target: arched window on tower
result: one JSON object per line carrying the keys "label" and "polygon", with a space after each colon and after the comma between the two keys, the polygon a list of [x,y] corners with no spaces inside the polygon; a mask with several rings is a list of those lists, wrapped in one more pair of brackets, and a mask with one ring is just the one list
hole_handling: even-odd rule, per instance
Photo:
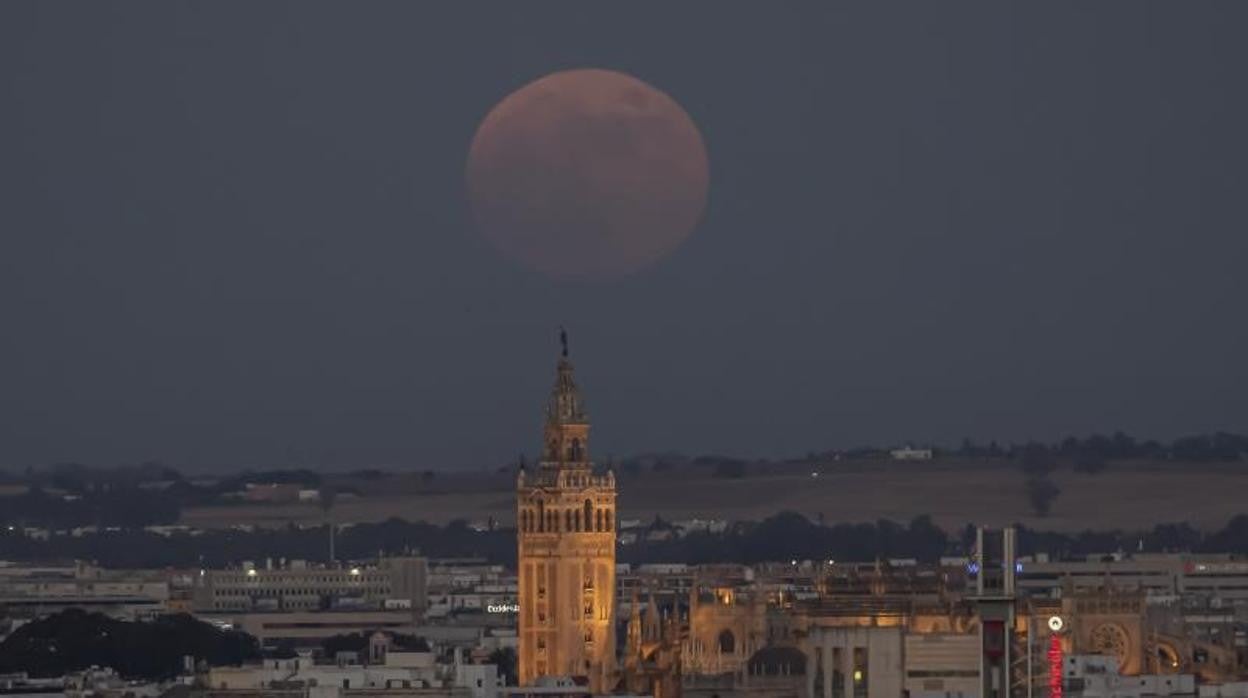
{"label": "arched window on tower", "polygon": [[583,458],[583,450],[581,441],[578,437],[571,440],[569,460],[573,462],[580,462]]}
{"label": "arched window on tower", "polygon": [[613,530],[614,527],[613,510],[609,508],[605,510],[604,519],[606,526],[607,531]]}
{"label": "arched window on tower", "polygon": [[538,532],[544,532],[545,528],[545,514],[544,503],[540,500],[538,500],[537,504]]}
{"label": "arched window on tower", "polygon": [[595,530],[601,532],[603,529],[603,511],[600,509],[595,512]]}
{"label": "arched window on tower", "polygon": [[591,501],[587,499],[584,504],[584,524],[585,530],[590,531],[592,530],[593,515],[593,505]]}
{"label": "arched window on tower", "polygon": [[568,509],[569,510],[565,510],[565,531],[573,531],[572,510]]}
{"label": "arched window on tower", "polygon": [[735,638],[731,630],[725,629],[718,635],[718,643],[720,652],[726,654],[731,654],[735,652]]}
{"label": "arched window on tower", "polygon": [[574,530],[578,532],[582,530],[581,525],[581,514],[579,508],[573,512],[574,514]]}

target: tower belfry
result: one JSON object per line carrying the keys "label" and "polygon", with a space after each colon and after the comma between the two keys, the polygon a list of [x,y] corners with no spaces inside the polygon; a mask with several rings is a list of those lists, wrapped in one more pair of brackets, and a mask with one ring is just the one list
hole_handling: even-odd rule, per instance
{"label": "tower belfry", "polygon": [[520,474],[517,483],[517,511],[519,590],[519,679],[523,686],[542,676],[585,676],[594,692],[609,692],[614,681],[615,511],[615,480],[612,473],[594,474],[588,443],[590,426],[568,353],[566,332],[560,330],[561,353],[556,366],[556,377],[545,409],[542,454],[537,472]]}

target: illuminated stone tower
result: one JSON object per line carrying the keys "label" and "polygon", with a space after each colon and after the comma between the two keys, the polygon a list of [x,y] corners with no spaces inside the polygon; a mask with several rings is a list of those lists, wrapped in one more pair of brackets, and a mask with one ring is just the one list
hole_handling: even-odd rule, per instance
{"label": "illuminated stone tower", "polygon": [[546,410],[542,458],[536,472],[520,472],[517,484],[517,510],[519,591],[519,681],[524,686],[543,676],[585,676],[596,693],[610,692],[615,681],[613,620],[615,589],[615,479],[612,473],[596,475],[589,457],[588,442],[589,425],[568,357],[566,335],[562,335],[563,351],[557,366],[557,376]]}

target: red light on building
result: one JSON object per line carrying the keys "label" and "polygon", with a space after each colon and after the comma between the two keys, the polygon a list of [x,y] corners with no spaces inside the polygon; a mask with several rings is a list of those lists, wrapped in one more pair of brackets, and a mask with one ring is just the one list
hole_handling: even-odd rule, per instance
{"label": "red light on building", "polygon": [[1049,698],[1062,698],[1063,686],[1063,653],[1060,636],[1055,633],[1051,636],[1047,656],[1049,663]]}

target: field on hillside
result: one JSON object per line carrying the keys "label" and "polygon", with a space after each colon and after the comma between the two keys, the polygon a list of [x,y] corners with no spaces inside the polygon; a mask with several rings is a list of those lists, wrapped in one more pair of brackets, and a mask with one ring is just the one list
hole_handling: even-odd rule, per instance
{"label": "field on hillside", "polygon": [[[1063,531],[1150,528],[1156,523],[1186,521],[1200,528],[1219,528],[1235,514],[1248,513],[1248,464],[1117,464],[1094,476],[1060,469],[1051,478],[1062,490],[1047,518],[1033,516],[1023,490],[1023,476],[1017,465],[994,463],[902,463],[873,461],[830,464],[815,476],[805,469],[752,475],[739,479],[716,478],[702,468],[621,477],[619,511],[621,519],[706,519],[757,520],[786,509],[831,522],[888,519],[906,521],[920,514],[930,514],[938,524],[953,530],[971,522],[996,525],[1018,521],[1030,527]],[[413,474],[394,475],[379,481],[361,481],[341,476],[334,481],[360,490],[360,497],[339,501],[334,512],[338,522],[377,521],[392,517],[441,523],[455,520],[513,522],[512,476],[506,473],[438,474],[430,483]],[[184,523],[207,527],[243,524],[275,526],[323,521],[324,513],[313,504],[259,505],[191,508],[183,514]]]}

